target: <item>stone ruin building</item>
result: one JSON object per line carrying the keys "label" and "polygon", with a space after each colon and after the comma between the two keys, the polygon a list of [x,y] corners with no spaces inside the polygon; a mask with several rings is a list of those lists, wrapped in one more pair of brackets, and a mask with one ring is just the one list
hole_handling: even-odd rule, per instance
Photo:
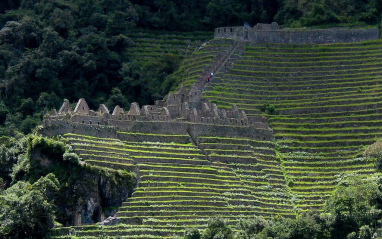
{"label": "stone ruin building", "polygon": [[265,24],[259,23],[253,27],[247,25],[243,26],[233,26],[216,28],[214,36],[215,39],[233,39],[241,41],[248,41],[256,43],[282,43],[305,44],[323,44],[347,42],[357,42],[379,39],[379,30],[376,28],[365,29],[357,28],[339,28],[317,29],[309,29],[303,28],[295,29],[283,28],[274,22],[270,24]]}
{"label": "stone ruin building", "polygon": [[[164,122],[170,127],[161,128],[161,133],[167,133],[171,134],[178,133],[185,133],[177,131],[176,125],[171,126],[173,124],[179,124],[186,125],[190,123],[199,124],[253,127],[268,130],[268,125],[262,117],[254,117],[248,118],[246,114],[243,110],[239,110],[236,105],[232,105],[232,109],[220,109],[213,103],[201,98],[202,92],[198,90],[191,90],[188,92],[182,87],[178,92],[169,94],[162,100],[156,101],[154,105],[144,105],[141,107],[135,102],[131,104],[129,109],[124,109],[117,105],[111,112],[106,105],[102,104],[95,110],[90,109],[84,98],[78,101],[74,109],[72,107],[69,101],[65,100],[58,111],[54,109],[44,116],[42,132],[47,135],[54,135],[74,132],[73,127],[76,128],[83,126],[91,127],[95,130],[98,128],[106,127],[113,128],[117,131],[122,131],[130,130],[142,123],[150,123],[154,126]],[[96,131],[93,135],[97,135]]]}

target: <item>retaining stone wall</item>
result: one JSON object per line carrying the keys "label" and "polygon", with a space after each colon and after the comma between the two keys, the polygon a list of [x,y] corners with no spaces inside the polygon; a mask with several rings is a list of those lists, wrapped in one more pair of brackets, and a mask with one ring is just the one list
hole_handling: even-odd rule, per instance
{"label": "retaining stone wall", "polygon": [[72,122],[65,122],[61,120],[53,121],[46,122],[43,128],[39,130],[39,133],[49,137],[66,134],[66,133],[70,133],[86,135],[104,138],[117,138],[117,131],[115,127],[105,126],[91,125]]}
{"label": "retaining stone wall", "polygon": [[[256,129],[251,126],[216,125],[212,124],[203,124],[184,122],[144,122],[130,121],[132,122],[121,121],[120,124],[114,119],[111,123],[115,126],[92,125],[60,120],[55,121],[51,120],[40,130],[40,133],[49,136],[53,136],[71,133],[106,138],[116,138],[130,141],[139,138],[139,141],[153,141],[154,136],[149,134],[156,134],[171,135],[175,136],[179,135],[179,139],[175,141],[183,141],[184,136],[189,134],[195,139],[200,136],[233,137],[245,137],[257,140],[264,140],[273,141],[273,131],[266,129]],[[141,134],[118,134],[117,131],[132,132],[139,133]],[[165,137],[161,141],[166,142],[166,136],[162,136]],[[173,141],[173,139],[168,142]]]}
{"label": "retaining stone wall", "polygon": [[250,138],[256,140],[273,141],[273,131],[266,129],[256,129],[251,126],[231,126],[207,124],[189,124],[188,128],[188,132],[194,139],[203,136],[227,137]]}
{"label": "retaining stone wall", "polygon": [[305,44],[321,44],[336,43],[357,42],[378,39],[378,28],[364,29],[355,28],[351,29],[343,28],[319,29],[292,29],[270,30],[255,30],[251,28],[239,27],[222,27],[215,29],[214,39],[228,38],[242,41],[246,40],[257,43],[282,43]]}

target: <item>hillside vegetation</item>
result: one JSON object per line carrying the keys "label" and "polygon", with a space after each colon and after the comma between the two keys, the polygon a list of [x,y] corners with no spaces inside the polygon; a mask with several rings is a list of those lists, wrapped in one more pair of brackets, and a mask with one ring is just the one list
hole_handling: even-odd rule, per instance
{"label": "hillside vegetation", "polygon": [[14,135],[18,132],[29,133],[34,126],[40,124],[43,115],[50,109],[59,107],[63,99],[74,101],[82,97],[87,98],[90,106],[95,107],[104,102],[109,108],[119,105],[124,107],[135,101],[144,104],[153,103],[154,100],[162,99],[173,86],[175,82],[167,77],[179,67],[181,60],[192,52],[205,41],[212,38],[212,32],[170,32],[140,29],[135,27],[138,16],[132,4],[127,1],[45,1],[22,1],[18,4],[13,2],[14,9],[7,11],[0,16],[0,84],[1,90],[0,115],[1,135]]}
{"label": "hillside vegetation", "polygon": [[[109,108],[118,104],[123,107],[134,101],[147,104],[164,97],[171,89],[175,89],[180,82],[178,78],[169,76],[179,68],[181,60],[203,42],[212,38],[212,30],[219,26],[251,24],[276,22],[287,27],[339,24],[352,25],[378,24],[381,5],[379,0],[364,1],[356,0],[348,0],[339,2],[318,0],[312,1],[282,0],[262,1],[258,0],[246,1],[232,0],[172,1],[82,0],[22,0],[12,1],[5,1],[0,7],[0,84],[1,89],[0,114],[1,135],[14,135],[18,132],[29,133],[33,127],[39,124],[44,113],[52,108],[57,108],[63,99],[76,100],[82,97],[86,98],[91,107],[96,107],[101,103],[106,103]],[[209,31],[204,33],[194,31]]]}

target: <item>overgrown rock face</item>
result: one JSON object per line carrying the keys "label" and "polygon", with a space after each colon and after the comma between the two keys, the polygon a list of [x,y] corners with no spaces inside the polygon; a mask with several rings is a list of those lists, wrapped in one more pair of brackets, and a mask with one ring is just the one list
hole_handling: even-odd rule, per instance
{"label": "overgrown rock face", "polygon": [[[126,200],[128,196],[132,194],[132,189],[130,179],[119,176],[115,176],[114,178],[86,169],[77,173],[81,176],[71,183],[69,187],[65,190],[62,191],[65,192],[64,201],[59,203],[61,206],[62,217],[66,218],[65,223],[67,225],[78,225],[99,222],[115,213],[113,209],[121,206],[122,202]],[[70,203],[68,204],[65,202],[67,199]]]}
{"label": "overgrown rock face", "polygon": [[122,205],[122,201],[126,201],[127,197],[131,195],[132,191],[136,184],[135,178],[129,173],[125,171],[107,170],[95,167],[91,167],[84,164],[81,167],[79,162],[67,161],[63,160],[63,154],[65,150],[62,143],[50,140],[53,142],[61,145],[57,147],[57,145],[51,147],[45,143],[39,143],[30,147],[30,160],[31,166],[29,172],[20,171],[18,179],[25,179],[33,181],[48,173],[54,173],[60,182],[60,190],[56,195],[52,195],[55,200],[57,209],[56,213],[57,221],[65,225],[78,225],[99,222],[115,213],[115,209]]}

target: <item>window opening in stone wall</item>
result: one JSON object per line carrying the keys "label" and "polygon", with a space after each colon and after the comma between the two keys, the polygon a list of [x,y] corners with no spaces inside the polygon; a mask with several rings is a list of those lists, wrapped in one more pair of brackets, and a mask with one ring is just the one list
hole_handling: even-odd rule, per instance
{"label": "window opening in stone wall", "polygon": [[224,32],[226,32],[226,28],[224,28]]}
{"label": "window opening in stone wall", "polygon": [[220,33],[220,29],[218,29],[218,33]]}
{"label": "window opening in stone wall", "polygon": [[84,111],[84,106],[83,109]]}
{"label": "window opening in stone wall", "polygon": [[233,32],[233,28],[230,28],[230,32]]}
{"label": "window opening in stone wall", "polygon": [[89,122],[90,126],[92,123],[90,120]]}
{"label": "window opening in stone wall", "polygon": [[81,122],[84,123],[84,121]]}
{"label": "window opening in stone wall", "polygon": [[98,125],[101,125],[99,124],[101,123],[97,122]]}

